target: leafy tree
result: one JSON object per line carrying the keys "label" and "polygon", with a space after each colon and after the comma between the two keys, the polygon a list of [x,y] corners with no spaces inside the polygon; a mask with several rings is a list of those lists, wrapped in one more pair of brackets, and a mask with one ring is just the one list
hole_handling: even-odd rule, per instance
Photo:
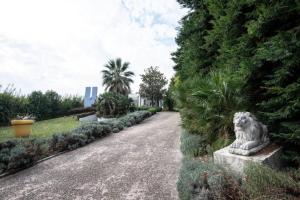
{"label": "leafy tree", "polygon": [[28,95],[28,110],[29,114],[33,114],[38,120],[48,119],[54,117],[60,116],[61,115],[66,114],[67,110],[63,110],[62,98],[61,97],[58,93],[52,90],[49,90],[44,93],[40,91],[35,91]]}
{"label": "leafy tree", "polygon": [[19,114],[26,114],[28,110],[28,102],[26,96],[19,95],[13,85],[8,85],[5,89],[1,90],[1,84],[0,86],[0,124],[4,124],[5,125],[9,124],[10,120],[14,118]]}
{"label": "leafy tree", "polygon": [[59,110],[60,110],[61,113],[65,113],[71,109],[74,108],[78,108],[83,107],[83,101],[82,97],[78,96],[73,96],[69,95],[69,96],[62,97]]}
{"label": "leafy tree", "polygon": [[61,98],[61,96],[56,92],[52,90],[48,90],[44,95],[47,100],[47,104],[43,106],[46,106],[48,111],[47,110],[47,115],[50,117],[55,116],[58,112],[60,108]]}
{"label": "leafy tree", "polygon": [[30,114],[34,115],[37,119],[45,119],[50,116],[48,114],[49,112],[48,106],[48,101],[45,95],[40,91],[33,91],[28,97],[28,101]]}
{"label": "leafy tree", "polygon": [[130,99],[126,96],[117,93],[111,92],[107,92],[100,95],[97,105],[97,110],[98,110],[100,114],[106,117],[115,117],[126,114],[129,108],[130,104]]}
{"label": "leafy tree", "polygon": [[162,99],[165,92],[164,86],[165,87],[167,83],[167,80],[163,73],[161,73],[158,69],[158,67],[153,67],[151,66],[145,70],[145,74],[141,74],[142,84],[141,82],[139,91],[141,96],[145,98],[147,98],[151,100],[151,105],[154,106],[154,105],[158,106],[159,104],[159,100],[161,100]]}
{"label": "leafy tree", "polygon": [[103,77],[103,85],[105,86],[105,90],[111,92],[122,94],[127,96],[130,92],[130,83],[133,83],[133,80],[130,78],[135,75],[134,74],[133,72],[129,71],[128,70],[130,63],[126,62],[122,63],[122,62],[121,58],[118,58],[114,60],[110,60],[104,67],[107,69],[103,70],[102,69]]}

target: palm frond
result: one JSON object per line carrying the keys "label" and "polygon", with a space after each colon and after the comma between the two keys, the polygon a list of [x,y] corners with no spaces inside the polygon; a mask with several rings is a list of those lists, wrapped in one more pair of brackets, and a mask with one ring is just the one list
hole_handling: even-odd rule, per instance
{"label": "palm frond", "polygon": [[124,72],[129,68],[130,63],[129,62],[125,62],[125,64],[124,62],[121,68],[121,71]]}
{"label": "palm frond", "polygon": [[124,74],[125,77],[130,77],[135,75],[134,72],[128,71],[127,70]]}
{"label": "palm frond", "polygon": [[127,71],[129,67],[130,63],[126,62],[122,64],[122,58],[118,58],[114,60],[109,60],[107,64],[104,65],[105,69],[101,71],[103,74],[102,79],[103,77],[103,85],[106,86],[105,89],[106,90],[119,93],[121,94],[128,95],[131,90],[130,89],[130,83],[133,83],[133,81],[130,77],[134,76],[134,73],[131,71]]}

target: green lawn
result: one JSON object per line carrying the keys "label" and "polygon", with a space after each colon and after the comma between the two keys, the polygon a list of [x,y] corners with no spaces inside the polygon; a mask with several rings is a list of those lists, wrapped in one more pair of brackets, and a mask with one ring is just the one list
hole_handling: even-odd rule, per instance
{"label": "green lawn", "polygon": [[[70,117],[64,117],[47,120],[41,121],[34,123],[33,127],[32,128],[32,132],[30,137],[48,137],[55,133],[67,131],[71,130],[75,128],[79,125],[80,122],[74,117],[72,116],[68,116]],[[0,130],[0,142],[2,142],[8,139],[10,139],[14,138],[14,133],[12,127],[1,127]]]}

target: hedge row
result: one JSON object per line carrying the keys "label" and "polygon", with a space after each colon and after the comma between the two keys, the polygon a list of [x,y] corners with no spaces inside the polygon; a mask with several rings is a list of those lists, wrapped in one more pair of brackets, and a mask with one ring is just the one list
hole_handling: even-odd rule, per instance
{"label": "hedge row", "polygon": [[162,108],[160,107],[153,107],[145,106],[141,106],[139,107],[135,107],[135,110],[141,110],[139,111],[144,110],[150,111],[153,115],[154,114],[158,112],[161,112],[162,110]]}
{"label": "hedge row", "polygon": [[[21,96],[16,90],[13,86],[9,86],[5,89],[1,91],[1,84],[0,87],[0,125],[8,125],[11,119],[15,118],[18,115],[25,115],[29,114],[35,116],[37,120],[41,120],[53,118],[61,116],[76,114],[84,112],[87,112],[86,109],[82,108],[83,104],[82,98],[78,96],[66,96],[62,97],[56,92],[51,90],[44,93],[40,91],[35,91],[30,94],[26,96],[25,95]],[[95,108],[92,109],[95,111]]]}
{"label": "hedge row", "polygon": [[138,111],[129,114],[120,118],[115,119],[111,119],[103,122],[95,122],[82,124],[81,126],[71,131],[63,133],[59,133],[55,134],[50,138],[44,138],[16,139],[7,141],[0,144],[0,174],[6,172],[12,172],[33,165],[37,161],[41,159],[60,152],[68,150],[72,150],[90,143],[96,140],[96,139],[104,137],[112,133],[120,132],[123,128],[132,126],[139,123],[153,114],[148,111]]}
{"label": "hedge row", "polygon": [[96,108],[94,107],[86,107],[88,108],[80,107],[76,107],[78,108],[74,108],[70,110],[66,113],[64,114],[67,115],[72,115],[84,113],[91,112],[96,112]]}

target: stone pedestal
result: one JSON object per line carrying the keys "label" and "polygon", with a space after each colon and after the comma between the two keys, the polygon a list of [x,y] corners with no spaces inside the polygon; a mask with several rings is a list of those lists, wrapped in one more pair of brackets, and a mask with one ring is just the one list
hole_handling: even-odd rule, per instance
{"label": "stone pedestal", "polygon": [[215,152],[214,153],[214,162],[232,171],[236,172],[241,175],[243,175],[244,167],[250,162],[254,162],[264,164],[269,166],[272,168],[280,168],[281,164],[280,160],[281,148],[271,144],[259,152],[254,155],[249,156],[245,156],[233,154],[229,153],[229,146],[226,147]]}

